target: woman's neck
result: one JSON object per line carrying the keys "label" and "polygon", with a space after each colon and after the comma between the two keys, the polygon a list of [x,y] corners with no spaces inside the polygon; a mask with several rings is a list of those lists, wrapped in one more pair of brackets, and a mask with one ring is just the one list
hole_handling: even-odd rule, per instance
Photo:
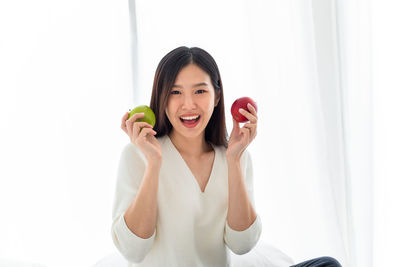
{"label": "woman's neck", "polygon": [[202,135],[191,138],[190,138],[180,135],[174,131],[172,131],[169,135],[169,137],[176,148],[180,153],[191,157],[196,157],[201,156],[208,152],[212,151],[212,146],[208,143],[206,141],[204,136],[204,132]]}

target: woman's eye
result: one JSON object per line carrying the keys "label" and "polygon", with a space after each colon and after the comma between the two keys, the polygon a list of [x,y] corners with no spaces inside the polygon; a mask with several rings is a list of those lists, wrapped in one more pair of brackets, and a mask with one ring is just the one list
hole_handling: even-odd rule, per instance
{"label": "woman's eye", "polygon": [[196,93],[201,93],[199,94],[206,92],[205,90],[201,89],[199,90],[197,90]]}
{"label": "woman's eye", "polygon": [[172,93],[170,94],[179,94],[181,92],[174,90],[170,92]]}

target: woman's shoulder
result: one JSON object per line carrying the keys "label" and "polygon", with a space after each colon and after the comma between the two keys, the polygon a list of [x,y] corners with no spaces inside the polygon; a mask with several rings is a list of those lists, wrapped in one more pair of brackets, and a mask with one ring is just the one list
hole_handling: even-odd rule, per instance
{"label": "woman's shoulder", "polygon": [[146,159],[144,155],[140,149],[135,145],[133,143],[129,142],[123,146],[121,154],[121,157],[124,158],[130,162],[137,163],[143,163],[147,160]]}

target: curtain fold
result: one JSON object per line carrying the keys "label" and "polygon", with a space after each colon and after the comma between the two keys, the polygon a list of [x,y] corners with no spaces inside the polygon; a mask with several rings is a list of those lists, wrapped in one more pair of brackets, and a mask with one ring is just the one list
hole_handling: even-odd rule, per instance
{"label": "curtain fold", "polygon": [[136,0],[128,0],[129,5],[130,37],[131,66],[132,70],[132,87],[133,97],[132,102],[134,107],[140,104],[139,70],[138,67],[139,62],[138,43],[137,19],[136,8]]}
{"label": "curtain fold", "polygon": [[[217,3],[205,0],[200,7],[189,1],[182,5],[182,1],[172,0],[167,4],[155,0],[151,1],[138,1],[136,10],[138,30],[136,38],[140,40],[136,51],[142,58],[137,67],[140,86],[136,93],[142,101],[150,98],[149,90],[157,63],[165,53],[180,45],[203,47],[214,56],[220,68],[224,85],[228,130],[231,126],[229,108],[235,98],[245,95],[256,98],[259,109],[259,134],[250,149],[254,155],[255,181],[255,195],[258,211],[262,216],[264,228],[262,238],[280,248],[298,261],[323,254],[337,257],[345,267],[367,267],[378,266],[385,261],[384,237],[391,235],[381,228],[389,224],[384,218],[399,218],[390,214],[386,206],[393,204],[384,199],[384,191],[389,191],[388,186],[397,184],[382,174],[384,166],[390,167],[379,156],[384,157],[389,149],[381,140],[383,130],[378,129],[379,124],[389,128],[382,120],[383,114],[389,115],[381,101],[385,96],[376,85],[391,87],[381,78],[390,79],[382,69],[389,63],[389,52],[383,54],[378,48],[384,47],[381,37],[390,40],[389,35],[382,34],[384,28],[391,28],[389,22],[380,24],[388,9],[374,1],[343,0],[221,1]],[[380,55],[385,55],[388,61],[381,60]],[[212,20],[202,19],[205,13]],[[380,97],[377,101],[372,98],[374,94]],[[230,12],[221,12],[229,7]],[[389,199],[397,199],[391,194]],[[380,154],[374,155],[375,150]]]}
{"label": "curtain fold", "polygon": [[354,222],[352,206],[353,198],[352,200],[353,193],[351,189],[351,177],[348,146],[348,137],[349,125],[346,124],[348,119],[346,94],[343,87],[343,64],[341,64],[341,54],[343,51],[339,45],[339,31],[337,23],[337,10],[334,1],[326,0],[328,1],[312,1],[313,13],[313,26],[318,82],[318,89],[320,94],[321,108],[323,119],[325,142],[325,164],[330,187],[332,191],[333,200],[335,208],[337,225],[340,231],[342,244],[345,252],[345,257],[342,261],[343,266],[355,266],[354,257]]}
{"label": "curtain fold", "polygon": [[342,106],[344,129],[344,143],[346,148],[347,176],[348,205],[351,216],[349,221],[351,229],[349,237],[349,266],[370,267],[373,263],[373,235],[374,231],[373,222],[374,181],[373,172],[373,137],[372,133],[373,125],[372,85],[371,38],[371,24],[370,1],[335,1],[336,19],[339,52],[340,86],[342,94]]}
{"label": "curtain fold", "polygon": [[372,19],[371,24],[363,27],[371,30],[372,62],[371,67],[372,71],[373,101],[373,141],[374,205],[374,215],[373,224],[374,228],[373,261],[376,267],[396,265],[398,257],[400,234],[400,211],[399,207],[400,199],[400,170],[399,166],[400,132],[399,116],[400,112],[400,81],[399,76],[400,48],[400,36],[397,32],[400,21],[399,11],[400,5],[399,1],[384,1],[370,0],[370,12]]}
{"label": "curtain fold", "polygon": [[[314,18],[322,15],[314,12],[312,0],[297,1],[292,0],[276,1],[203,1],[200,7],[196,2],[172,0],[167,3],[160,1],[136,1],[138,52],[141,57],[138,65],[140,89],[137,93],[144,103],[149,101],[153,75],[159,60],[172,49],[181,45],[202,47],[214,56],[220,68],[224,87],[228,132],[231,128],[230,105],[234,99],[246,95],[256,99],[259,109],[259,135],[249,148],[254,155],[256,206],[263,220],[264,227],[262,237],[267,242],[281,249],[298,262],[323,255],[330,255],[345,263],[352,245],[349,231],[352,225],[349,201],[350,197],[346,158],[341,89],[339,80],[340,74],[338,59],[337,43],[330,43],[336,40],[334,13],[329,14],[328,25],[315,23]],[[332,2],[322,1],[323,8],[328,6],[328,12],[333,12]],[[331,35],[322,35],[328,26],[333,28],[328,30]],[[230,12],[221,12],[229,8]]]}

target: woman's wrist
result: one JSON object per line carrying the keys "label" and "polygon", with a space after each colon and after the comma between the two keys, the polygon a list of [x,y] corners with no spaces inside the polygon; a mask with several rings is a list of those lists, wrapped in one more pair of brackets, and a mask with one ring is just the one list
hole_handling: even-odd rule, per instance
{"label": "woman's wrist", "polygon": [[148,168],[155,169],[159,169],[161,168],[161,164],[162,160],[161,158],[151,158],[146,160],[148,160]]}
{"label": "woman's wrist", "polygon": [[226,159],[228,164],[239,164],[240,162],[240,156],[226,155]]}

